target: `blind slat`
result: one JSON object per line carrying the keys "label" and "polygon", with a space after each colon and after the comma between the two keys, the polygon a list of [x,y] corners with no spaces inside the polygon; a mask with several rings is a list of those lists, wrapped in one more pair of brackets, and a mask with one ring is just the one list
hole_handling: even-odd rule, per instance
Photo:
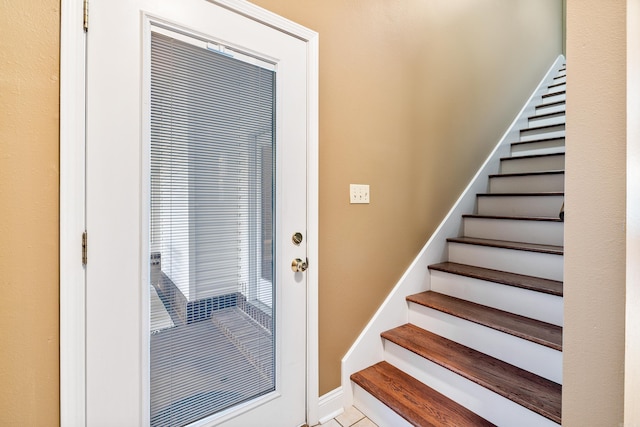
{"label": "blind slat", "polygon": [[273,71],[210,51],[163,34],[151,32],[151,93],[150,98],[151,154],[150,247],[151,257],[150,316],[151,426],[182,426],[273,390],[275,385],[275,354],[273,324],[273,258],[275,75]]}

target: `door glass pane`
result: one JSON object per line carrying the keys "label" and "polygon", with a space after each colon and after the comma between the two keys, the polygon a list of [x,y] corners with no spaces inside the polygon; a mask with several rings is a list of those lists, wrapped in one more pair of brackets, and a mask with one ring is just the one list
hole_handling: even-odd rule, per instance
{"label": "door glass pane", "polygon": [[150,354],[151,426],[181,426],[275,390],[274,301],[274,136],[275,71],[240,59],[233,53],[200,41],[184,41],[185,36],[172,37],[164,31],[151,36],[151,86],[150,117],[151,121],[150,232],[151,273],[150,282]]}

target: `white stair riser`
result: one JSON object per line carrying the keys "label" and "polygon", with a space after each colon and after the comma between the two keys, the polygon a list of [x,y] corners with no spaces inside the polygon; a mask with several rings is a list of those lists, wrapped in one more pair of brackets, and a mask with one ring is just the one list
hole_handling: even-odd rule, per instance
{"label": "white stair riser", "polygon": [[558,78],[553,79],[553,82],[556,83],[566,83],[566,74],[564,77]]}
{"label": "white stair riser", "polygon": [[560,101],[565,101],[566,99],[566,94],[564,93],[559,93],[554,95],[544,96],[542,99],[542,104],[548,104]]}
{"label": "white stair riser", "polygon": [[412,427],[412,425],[390,408],[356,384],[352,382],[353,390],[353,405],[361,412],[365,415],[378,426],[382,427],[387,426]]}
{"label": "white stair riser", "polygon": [[538,320],[560,326],[563,326],[563,298],[559,296],[473,278],[440,271],[432,270],[430,275],[431,290],[437,292],[476,303]]}
{"label": "white stair riser", "polygon": [[[453,372],[437,364],[427,360],[388,341],[385,345],[385,357],[388,362],[432,388],[489,421],[498,426],[539,427],[559,427],[557,424],[548,419]],[[378,424],[386,427],[395,426],[395,424]]]}
{"label": "white stair riser", "polygon": [[566,81],[561,84],[562,85],[557,85],[557,84],[562,82],[555,81],[551,84],[555,86],[551,87],[549,87],[547,93],[554,93],[560,91],[565,91],[566,89]]}
{"label": "white stair riser", "polygon": [[467,217],[463,219],[464,225],[464,236],[469,237],[541,244],[563,246],[563,232],[564,224],[560,222],[524,220],[495,219]]}
{"label": "white stair riser", "polygon": [[564,170],[565,159],[565,155],[559,155],[557,156],[550,156],[519,158],[513,158],[509,160],[505,160],[501,161],[501,173],[515,173],[536,172],[554,170]]}
{"label": "white stair riser", "polygon": [[489,189],[490,193],[512,193],[519,192],[523,193],[530,192],[564,192],[564,174],[543,174],[541,175],[509,176],[499,177],[492,177],[489,181]]}
{"label": "white stair riser", "polygon": [[561,104],[553,105],[549,105],[539,104],[535,109],[535,113],[538,114],[545,114],[559,112],[565,112],[567,106],[563,103],[559,103]]}
{"label": "white stair riser", "polygon": [[562,352],[532,342],[440,311],[414,303],[409,304],[409,323],[508,363],[521,368],[558,383],[562,383]]}
{"label": "white stair riser", "polygon": [[536,127],[524,129],[520,131],[520,142],[531,141],[540,139],[557,138],[561,138],[565,137],[565,124],[559,124],[551,127],[544,127],[540,128]]}
{"label": "white stair riser", "polygon": [[559,112],[552,116],[533,116],[528,119],[528,127],[546,126],[551,125],[566,124],[566,117],[564,112]]}
{"label": "white stair riser", "polygon": [[557,218],[564,201],[564,196],[561,195],[557,196],[477,196],[477,211],[479,215],[516,216],[522,216],[545,217]]}
{"label": "white stair riser", "polygon": [[459,243],[448,242],[448,261],[464,264],[521,274],[562,281],[563,277],[563,255],[517,250]]}
{"label": "white stair riser", "polygon": [[555,138],[553,139],[546,139],[528,142],[521,144],[511,144],[511,155],[515,157],[519,156],[544,154],[559,153],[565,153],[565,138]]}

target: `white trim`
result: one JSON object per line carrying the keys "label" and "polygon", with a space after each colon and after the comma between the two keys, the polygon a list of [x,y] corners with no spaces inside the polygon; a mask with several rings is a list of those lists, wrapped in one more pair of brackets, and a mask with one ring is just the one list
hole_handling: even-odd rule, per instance
{"label": "white trim", "polygon": [[[85,226],[85,34],[82,28],[82,0],[62,0],[61,8],[60,141],[60,397],[61,426],[82,426],[86,425],[85,366],[85,274],[80,262],[80,238]],[[318,389],[319,382],[318,359],[318,223],[319,165],[318,112],[319,40],[318,33],[242,0],[213,0],[219,5],[286,33],[306,42],[307,46],[308,81],[307,96],[308,107],[307,166],[307,255],[312,264],[307,273],[307,423],[311,425],[317,423],[319,410]]]}
{"label": "white trim", "polygon": [[319,397],[319,418],[318,423],[323,424],[332,419],[338,416],[344,412],[344,408],[342,405],[343,395],[342,386],[335,389]]}
{"label": "white trim", "polygon": [[510,142],[518,140],[519,132],[534,108],[534,101],[539,101],[544,87],[553,77],[552,73],[564,58],[561,54],[554,62],[500,140],[436,230],[397,283],[342,360],[342,372],[343,406],[348,407],[353,404],[353,387],[350,381],[351,374],[383,360],[383,343],[379,333],[408,322],[408,308],[405,297],[431,288],[428,265],[444,261],[446,252],[446,238],[458,236],[462,226],[462,215],[474,212],[476,194],[486,192],[489,175],[498,171],[500,158],[509,156]]}
{"label": "white trim", "polygon": [[61,6],[60,97],[60,299],[60,422],[62,426],[84,426],[86,422],[85,411],[85,280],[84,269],[81,264],[81,235],[85,228],[85,44],[86,37],[82,27],[83,4],[82,0],[62,0]]}
{"label": "white trim", "polygon": [[640,407],[636,404],[635,397],[640,391],[640,364],[637,359],[640,352],[640,339],[636,331],[640,325],[640,315],[636,309],[640,300],[640,266],[637,261],[640,256],[640,202],[638,198],[640,190],[640,114],[640,0],[627,0],[627,117],[627,148],[626,231],[626,291],[625,364],[624,421],[629,425],[640,425]]}

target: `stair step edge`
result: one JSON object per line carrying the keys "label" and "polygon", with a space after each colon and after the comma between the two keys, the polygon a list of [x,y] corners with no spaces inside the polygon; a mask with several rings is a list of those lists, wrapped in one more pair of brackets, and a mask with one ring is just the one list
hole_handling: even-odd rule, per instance
{"label": "stair step edge", "polygon": [[559,424],[561,423],[561,402],[562,386],[532,373],[425,330],[411,324],[406,324],[382,333],[382,337],[406,349],[510,400]]}
{"label": "stair step edge", "polygon": [[474,266],[449,262],[444,262],[428,266],[429,270],[434,270],[456,275],[469,277],[475,279],[493,282],[505,285],[561,297],[563,296],[563,282],[559,281],[497,270]]}
{"label": "stair step edge", "polygon": [[553,175],[564,175],[566,171],[562,170],[550,170],[546,171],[526,172],[509,173],[499,174],[493,174],[489,175],[489,178],[505,178],[523,176],[530,176]]}
{"label": "stair step edge", "polygon": [[438,425],[454,425],[458,427],[487,426],[495,426],[493,424],[397,368],[387,362],[383,361],[351,375],[350,379],[370,394],[390,408],[403,418],[412,424],[419,427],[428,427]]}
{"label": "stair step edge", "polygon": [[431,291],[426,291],[405,297],[407,301],[435,310],[523,339],[562,352],[562,327],[482,305]]}
{"label": "stair step edge", "polygon": [[563,196],[566,194],[563,192],[533,192],[529,193],[478,193],[476,197],[513,197],[528,196],[534,197],[557,196]]}
{"label": "stair step edge", "polygon": [[446,242],[492,247],[525,251],[551,254],[554,255],[563,255],[563,246],[548,245],[528,243],[497,240],[465,237],[455,237],[453,238],[448,238]]}
{"label": "stair step edge", "polygon": [[522,156],[510,157],[504,157],[500,159],[501,161],[518,160],[536,158],[546,157],[557,156],[565,156],[565,153],[548,153],[546,154],[534,154]]}

